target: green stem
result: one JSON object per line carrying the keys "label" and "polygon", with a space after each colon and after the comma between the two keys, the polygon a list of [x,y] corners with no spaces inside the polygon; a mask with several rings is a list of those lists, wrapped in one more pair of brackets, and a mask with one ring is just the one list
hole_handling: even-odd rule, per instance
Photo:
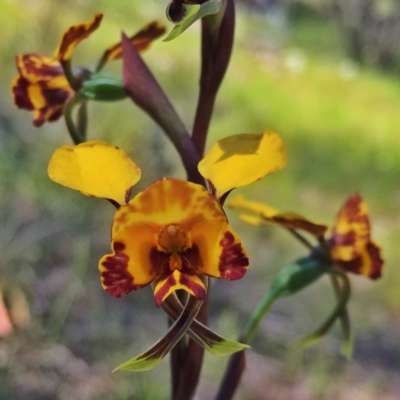
{"label": "green stem", "polygon": [[78,129],[73,120],[72,114],[74,107],[80,105],[84,100],[78,95],[73,96],[66,104],[64,108],[64,116],[67,127],[70,135],[75,145],[77,145],[84,142],[85,140],[81,133]]}
{"label": "green stem", "polygon": [[[343,343],[341,349],[341,353],[348,358],[350,358],[352,353],[352,337],[350,319],[348,311],[346,305],[340,313],[339,318],[344,338]],[[320,238],[319,243],[325,254],[332,264],[333,262],[332,257],[330,253],[330,250],[326,241],[324,238]],[[339,299],[341,294],[341,289],[338,281],[337,276],[331,275],[331,282],[335,292],[337,299]]]}
{"label": "green stem", "polygon": [[276,295],[269,291],[263,298],[259,303],[256,308],[250,316],[245,327],[241,336],[241,341],[246,344],[250,344],[258,328],[260,323],[265,316],[268,312],[273,304],[278,298]]}
{"label": "green stem", "polygon": [[[245,367],[245,351],[243,350],[234,354],[230,357],[229,362],[215,400],[231,400],[233,397],[239,384],[240,380]],[[239,338],[239,342],[246,344],[250,344],[258,328],[260,323],[278,297],[276,295],[269,291],[263,298],[250,316],[242,334]]]}
{"label": "green stem", "polygon": [[68,82],[72,89],[76,92],[79,90],[80,86],[79,82],[78,81],[74,75],[72,71],[70,60],[62,63],[61,64],[64,71],[64,74]]}
{"label": "green stem", "polygon": [[[344,338],[343,343],[341,349],[341,353],[348,358],[350,358],[352,353],[352,345],[353,341],[352,337],[350,319],[348,311],[346,305],[341,312],[339,318]],[[330,275],[332,285],[333,285],[337,299],[339,299],[341,294],[341,289],[337,277],[338,276]]]}
{"label": "green stem", "polygon": [[287,228],[288,231],[301,243],[308,249],[311,250],[313,249],[313,245],[302,235],[299,232],[292,228]]}
{"label": "green stem", "polygon": [[340,292],[340,296],[336,305],[336,306],[331,314],[321,326],[315,331],[313,333],[298,341],[297,341],[295,345],[301,347],[308,347],[314,344],[320,340],[329,330],[333,324],[343,311],[350,297],[351,292],[351,288],[349,279],[345,273],[335,269],[331,268],[326,270],[328,271],[326,272],[343,280],[343,287]]}
{"label": "green stem", "polygon": [[87,103],[85,100],[84,102],[82,102],[78,110],[77,119],[77,128],[81,135],[84,141],[86,141],[87,131],[88,120]]}

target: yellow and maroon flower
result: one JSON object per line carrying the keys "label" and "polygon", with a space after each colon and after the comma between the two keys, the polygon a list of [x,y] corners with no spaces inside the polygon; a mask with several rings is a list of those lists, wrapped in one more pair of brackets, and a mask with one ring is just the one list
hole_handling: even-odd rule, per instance
{"label": "yellow and maroon flower", "polygon": [[132,199],[127,205],[119,208],[115,215],[112,227],[112,254],[104,256],[99,262],[103,287],[116,298],[154,282],[155,301],[158,306],[175,290],[183,289],[198,299],[204,299],[205,291],[202,275],[233,280],[242,278],[248,268],[248,258],[238,236],[230,227],[222,209],[214,197],[200,185],[176,179],[164,179],[155,183]]}
{"label": "yellow and maroon flower", "polygon": [[79,42],[87,37],[99,27],[103,14],[97,13],[92,20],[70,27],[65,33],[60,44],[53,57],[49,57],[41,54],[32,54],[18,55],[16,58],[17,69],[19,75],[12,81],[12,90],[15,104],[18,108],[27,110],[34,111],[33,124],[38,127],[45,122],[50,122],[58,119],[62,116],[64,107],[67,101],[74,95],[74,91],[71,87],[64,73],[62,63],[68,62],[72,56],[74,49]]}
{"label": "yellow and maroon flower", "polygon": [[[12,91],[17,108],[34,111],[33,124],[38,127],[45,122],[53,122],[62,116],[65,104],[74,94],[77,87],[72,88],[65,75],[63,65],[70,62],[75,48],[80,42],[90,36],[100,25],[103,15],[98,13],[90,20],[70,27],[64,34],[60,44],[52,57],[34,53],[30,54],[18,55],[16,59],[18,74],[12,82]],[[130,38],[131,43],[141,51],[146,50],[152,41],[162,35],[165,31],[164,26],[157,22],[152,22]],[[96,72],[100,70],[106,62],[121,58],[122,52],[121,43],[117,43],[107,48],[100,60]],[[82,78],[75,77],[79,86]],[[91,72],[87,71],[88,78]]]}
{"label": "yellow and maroon flower", "polygon": [[358,194],[351,195],[340,210],[335,220],[332,230],[332,237],[328,240],[328,244],[335,267],[342,269],[346,271],[367,276],[373,279],[378,279],[381,275],[383,264],[380,252],[380,248],[371,240],[371,229],[368,214],[367,205]]}
{"label": "yellow and maroon flower", "polygon": [[[129,201],[131,189],[140,179],[141,171],[121,149],[100,141],[87,142],[76,146],[65,146],[57,149],[49,163],[48,174],[53,181],[93,197],[106,198],[118,207],[112,226],[112,253],[104,256],[99,263],[102,285],[111,295],[118,297],[153,283],[156,304],[160,305],[173,291],[183,289],[199,300],[204,299],[206,289],[202,275],[233,280],[242,278],[248,267],[248,257],[238,236],[229,225],[219,200],[236,187],[247,185],[284,166],[286,162],[286,155],[281,138],[270,131],[259,135],[241,134],[217,141],[199,165],[199,170],[210,182],[212,193],[208,192],[203,186],[178,179],[165,178],[153,184]],[[224,181],[224,170],[231,170],[235,166],[247,173],[238,173]]]}
{"label": "yellow and maroon flower", "polygon": [[70,86],[64,74],[64,71],[60,63],[52,58],[39,54],[26,54],[17,56],[16,61],[19,74],[14,80],[12,84],[12,90],[15,104],[18,108],[27,110],[34,111],[33,122],[35,126],[40,127],[45,121],[50,122],[58,119],[62,116],[64,107],[67,101],[74,95],[74,91]]}
{"label": "yellow and maroon flower", "polygon": [[[380,249],[370,238],[371,231],[366,204],[358,194],[353,194],[342,207],[337,216],[332,229],[332,237],[327,242],[334,267],[347,271],[368,276],[372,279],[380,278],[383,263],[380,253]],[[240,219],[252,225],[261,226],[271,222],[292,230],[301,230],[307,232],[320,241],[324,240],[324,236],[327,229],[326,225],[314,222],[298,214],[291,212],[280,212],[265,204],[246,200],[241,196],[237,196],[228,202],[228,206],[237,212]]]}

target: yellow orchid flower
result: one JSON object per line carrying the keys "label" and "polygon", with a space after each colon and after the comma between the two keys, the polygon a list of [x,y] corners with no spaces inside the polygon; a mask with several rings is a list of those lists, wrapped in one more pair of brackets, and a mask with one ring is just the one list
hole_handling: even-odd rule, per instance
{"label": "yellow orchid flower", "polygon": [[[248,257],[239,237],[230,226],[219,199],[215,196],[214,192],[224,196],[235,187],[250,183],[260,178],[260,171],[245,179],[239,174],[229,180],[229,185],[221,184],[222,165],[230,166],[232,161],[239,163],[239,167],[246,167],[246,162],[237,156],[238,149],[270,138],[273,133],[258,135],[237,135],[233,137],[236,144],[225,149],[224,160],[211,160],[209,155],[205,156],[206,178],[210,178],[212,194],[199,184],[171,178],[165,178],[156,182],[129,200],[131,188],[140,178],[141,171],[131,159],[120,149],[101,141],[88,142],[75,146],[65,146],[56,150],[49,163],[48,174],[53,181],[91,196],[109,199],[118,207],[112,223],[111,238],[112,253],[102,257],[99,263],[102,285],[113,296],[118,297],[153,283],[155,301],[158,306],[174,291],[182,289],[199,300],[204,299],[206,289],[202,275],[231,280],[243,278],[249,264]],[[264,154],[258,154],[257,162],[251,156],[250,161],[253,168],[257,163],[269,165],[264,170],[264,174],[281,168],[284,164],[286,157],[282,146],[278,157],[272,157],[276,162],[268,162]],[[274,133],[274,142],[282,140]],[[216,144],[221,147],[221,141]]]}
{"label": "yellow orchid flower", "polygon": [[[383,263],[380,253],[380,248],[370,239],[371,231],[366,203],[362,199],[358,194],[351,195],[340,210],[334,222],[332,229],[332,236],[326,240],[334,266],[345,271],[363,275],[376,279],[380,277]],[[301,230],[310,233],[318,239],[323,239],[328,226],[310,220],[293,212],[280,212],[265,204],[247,200],[242,196],[237,196],[230,200],[227,206],[235,211],[242,220],[252,225],[259,226],[269,223],[274,223],[290,229]]]}

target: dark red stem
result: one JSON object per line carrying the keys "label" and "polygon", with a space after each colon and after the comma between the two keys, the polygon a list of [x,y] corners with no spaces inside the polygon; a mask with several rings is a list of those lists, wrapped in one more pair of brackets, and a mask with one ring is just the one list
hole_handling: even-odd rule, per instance
{"label": "dark red stem", "polygon": [[200,83],[200,89],[193,129],[192,138],[195,148],[200,156],[204,155],[204,150],[215,101],[217,93],[224,77],[228,66],[232,50],[234,37],[235,15],[234,0],[226,0],[225,9],[222,19],[219,14],[206,17],[202,19],[202,44],[201,53],[202,59]]}

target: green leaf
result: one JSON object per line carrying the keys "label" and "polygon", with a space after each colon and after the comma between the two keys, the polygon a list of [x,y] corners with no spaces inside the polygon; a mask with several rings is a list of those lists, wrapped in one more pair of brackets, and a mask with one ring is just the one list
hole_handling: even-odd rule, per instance
{"label": "green leaf", "polygon": [[[200,19],[208,15],[217,14],[221,9],[224,0],[209,0],[209,1],[200,5],[196,4],[197,5],[182,4],[185,10],[183,19],[178,22],[170,21],[175,23],[175,27],[163,41],[165,42],[173,40],[181,34],[187,29],[195,22]],[[167,12],[167,17],[169,17],[169,6]]]}

